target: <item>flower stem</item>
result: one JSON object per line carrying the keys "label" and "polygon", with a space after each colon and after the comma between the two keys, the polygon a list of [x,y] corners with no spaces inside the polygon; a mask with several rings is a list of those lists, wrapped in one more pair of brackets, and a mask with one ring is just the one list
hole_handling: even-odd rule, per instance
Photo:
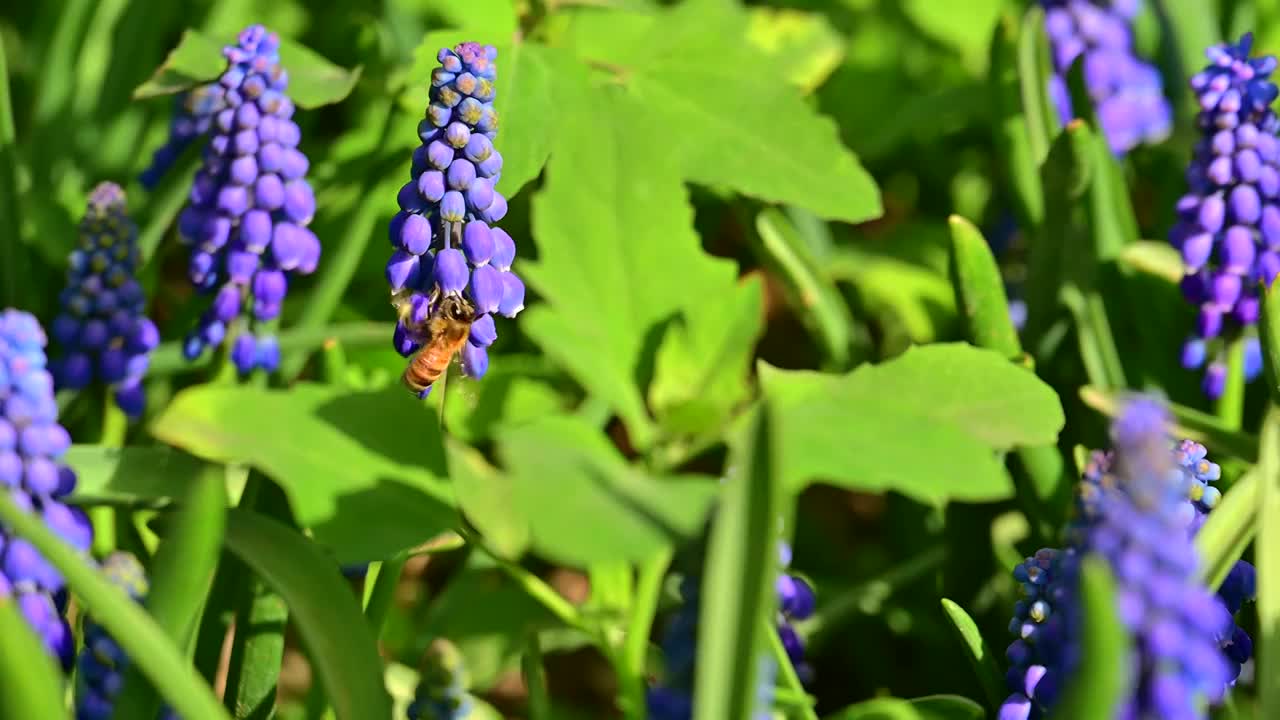
{"label": "flower stem", "polygon": [[[779,669],[779,686],[792,698],[806,698],[807,694],[794,668],[782,642],[777,630],[768,617],[762,620],[765,626],[764,633],[768,640],[771,654]],[[794,707],[798,716],[804,720],[819,720],[811,704],[807,703],[794,703]]]}
{"label": "flower stem", "polygon": [[1237,335],[1229,341],[1227,351],[1228,370],[1224,392],[1218,399],[1216,405],[1216,414],[1226,428],[1233,431],[1241,429],[1243,420],[1245,387],[1244,368],[1244,336]]}

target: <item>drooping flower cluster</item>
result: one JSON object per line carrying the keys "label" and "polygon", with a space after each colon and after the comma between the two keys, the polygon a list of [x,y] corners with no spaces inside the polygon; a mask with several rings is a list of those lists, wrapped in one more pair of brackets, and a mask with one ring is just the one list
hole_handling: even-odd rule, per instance
{"label": "drooping flower cluster", "polygon": [[63,355],[50,364],[57,388],[78,390],[97,380],[112,387],[117,405],[131,418],[140,415],[146,405],[142,381],[148,366],[150,353],[159,343],[159,333],[153,322],[145,316],[145,296],[136,276],[140,260],[137,244],[137,227],[127,215],[124,191],[116,183],[102,182],[89,195],[86,213],[80,224],[79,247],[70,254],[66,287],[60,296],[61,311],[50,326],[51,334],[63,350]]}
{"label": "drooping flower cluster", "polygon": [[[647,697],[648,712],[654,720],[688,720],[692,717],[698,619],[700,611],[700,578],[686,575],[680,586],[682,604],[667,626],[661,643],[664,665],[664,680],[649,689]],[[776,588],[778,600],[777,631],[791,663],[803,683],[809,683],[813,669],[805,662],[803,642],[790,623],[808,618],[814,610],[815,596],[807,581],[784,571],[791,564],[791,549],[786,543],[780,543],[779,552],[784,570],[777,577]],[[766,720],[771,717],[777,665],[771,653],[765,652],[759,659],[756,702],[753,720]]]}
{"label": "drooping flower cluster", "polygon": [[[88,618],[84,625],[84,646],[78,657],[76,683],[76,720],[110,720],[113,716],[117,697],[123,686],[124,677],[130,661],[118,644],[102,627]],[[111,554],[102,561],[101,569],[110,581],[138,602],[144,600],[149,590],[145,569],[133,554],[120,551]],[[170,709],[163,709],[158,716],[162,720],[177,720],[177,714]]]}
{"label": "drooping flower cluster", "polygon": [[1251,591],[1252,567],[1237,565],[1233,586],[1216,597],[1195,580],[1198,561],[1192,537],[1220,494],[1208,484],[1218,478],[1218,467],[1205,459],[1203,447],[1186,441],[1170,450],[1163,407],[1146,399],[1132,402],[1112,426],[1114,453],[1094,453],[1077,491],[1075,516],[1067,529],[1064,549],[1041,549],[1013,572],[1027,596],[1017,604],[1009,630],[1017,637],[1007,650],[1010,667],[1007,678],[1012,694],[1000,708],[1000,720],[1022,720],[1045,717],[1080,660],[1080,612],[1077,601],[1080,560],[1089,553],[1101,556],[1110,566],[1117,583],[1118,614],[1133,642],[1128,689],[1115,719],[1202,718],[1204,701],[1219,701],[1252,651],[1248,636],[1233,624],[1232,611]]}
{"label": "drooping flower cluster", "polygon": [[243,374],[258,368],[271,372],[279,363],[279,347],[270,326],[280,313],[291,273],[309,274],[315,270],[322,250],[318,238],[308,228],[315,211],[315,196],[306,178],[310,162],[298,148],[301,132],[293,120],[294,106],[286,93],[288,78],[278,59],[278,37],[257,24],[240,33],[237,44],[223,48],[229,66],[218,81],[222,89],[202,167],[196,174],[188,205],[178,220],[183,241],[192,246],[188,270],[189,279],[200,291],[213,294],[212,304],[184,340],[184,356],[193,360],[207,348],[220,345],[238,318],[251,315],[252,329],[237,333],[230,358]]}
{"label": "drooping flower cluster", "polygon": [[164,145],[156,150],[148,167],[140,174],[139,179],[144,188],[150,190],[154,188],[182,154],[198,138],[207,134],[212,127],[215,114],[225,106],[225,87],[215,82],[188,90],[175,96],[173,115],[170,122],[169,136]]}
{"label": "drooping flower cluster", "polygon": [[[60,501],[76,487],[75,472],[58,461],[72,441],[58,421],[52,378],[46,369],[46,335],[36,319],[28,313],[10,309],[0,315],[0,484],[18,506],[41,517],[51,530],[80,551],[87,552],[92,542],[92,528],[85,513]],[[67,597],[62,576],[27,541],[13,537],[0,525],[0,596],[13,597],[23,616],[66,670],[73,660],[73,636],[64,616]]]}
{"label": "drooping flower cluster", "polygon": [[525,286],[511,268],[517,247],[508,233],[494,225],[507,214],[507,200],[494,188],[500,178],[503,160],[493,143],[499,122],[493,106],[496,50],[470,41],[438,53],[439,66],[432,73],[429,106],[417,129],[422,143],[413,153],[410,181],[398,192],[400,210],[390,223],[389,236],[394,250],[385,271],[400,316],[393,339],[395,350],[408,358],[428,341],[427,323],[444,295],[465,295],[475,310],[468,341],[462,349],[463,371],[472,378],[481,378],[489,367],[487,349],[497,338],[493,314],[515,317],[524,307]]}
{"label": "drooping flower cluster", "polygon": [[[1206,51],[1211,63],[1190,80],[1201,107],[1197,120],[1201,135],[1186,173],[1188,192],[1177,202],[1178,222],[1170,233],[1170,242],[1181,251],[1186,273],[1181,285],[1185,298],[1200,309],[1195,331],[1183,346],[1181,362],[1188,369],[1200,368],[1209,360],[1203,384],[1205,394],[1217,398],[1224,390],[1227,372],[1220,339],[1235,337],[1255,324],[1259,316],[1258,282],[1270,282],[1280,271],[1280,143],[1275,136],[1280,123],[1269,106],[1277,96],[1277,86],[1269,79],[1277,64],[1274,57],[1249,58],[1252,37],[1246,33],[1238,43],[1215,46]],[[1255,338],[1248,338],[1246,376],[1249,380],[1261,374],[1260,352]]]}
{"label": "drooping flower cluster", "polygon": [[1131,25],[1141,0],[1040,0],[1045,12],[1045,28],[1051,44],[1055,73],[1050,80],[1050,95],[1064,124],[1074,117],[1066,76],[1072,64],[1082,55],[1085,85],[1097,112],[1098,120],[1111,149],[1115,154],[1124,154],[1141,144],[1157,143],[1169,135],[1172,123],[1172,112],[1163,94],[1162,79],[1157,69],[1135,55]]}
{"label": "drooping flower cluster", "polygon": [[436,639],[429,646],[420,667],[420,680],[415,692],[415,697],[407,709],[407,717],[411,720],[464,720],[470,716],[476,704],[468,691],[470,681],[461,653],[453,644],[443,639]]}

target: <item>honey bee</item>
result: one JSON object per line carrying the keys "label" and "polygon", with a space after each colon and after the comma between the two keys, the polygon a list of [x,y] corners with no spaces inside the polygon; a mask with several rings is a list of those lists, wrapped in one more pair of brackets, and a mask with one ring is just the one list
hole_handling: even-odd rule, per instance
{"label": "honey bee", "polygon": [[425,397],[434,382],[444,375],[454,355],[460,351],[467,340],[475,314],[473,305],[460,295],[451,294],[443,297],[429,317],[417,327],[413,327],[406,318],[406,311],[401,304],[397,307],[407,327],[426,335],[427,339],[422,348],[412,356],[402,376],[403,384],[420,397]]}

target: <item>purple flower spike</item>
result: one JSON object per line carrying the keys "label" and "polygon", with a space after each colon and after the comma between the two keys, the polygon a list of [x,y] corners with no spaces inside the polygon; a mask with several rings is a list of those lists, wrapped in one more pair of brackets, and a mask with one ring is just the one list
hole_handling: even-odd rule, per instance
{"label": "purple flower spike", "polygon": [[[11,308],[0,313],[0,397],[5,398],[0,413],[0,490],[22,509],[41,518],[48,528],[85,554],[92,539],[92,529],[82,511],[64,505],[64,497],[75,489],[75,474],[58,460],[70,444],[70,437],[57,421],[57,407],[53,395],[53,383],[46,369],[46,335],[34,316]],[[68,671],[72,663],[71,629],[62,614],[65,590],[61,576],[26,542],[10,535],[8,530],[0,524],[0,595],[11,600],[50,654]],[[117,186],[92,195],[89,205],[123,210],[123,196]],[[104,229],[91,215],[81,227],[86,238]]]}
{"label": "purple flower spike", "polygon": [[[316,196],[306,177],[310,161],[298,148],[302,134],[292,118],[295,108],[287,95],[288,75],[280,65],[278,36],[255,24],[240,34],[237,43],[223,48],[228,67],[215,84],[191,92],[192,103],[199,99],[197,118],[205,118],[189,134],[191,139],[206,133],[211,136],[179,225],[185,241],[194,246],[189,277],[199,290],[213,290],[228,281],[251,291],[229,318],[230,302],[226,299],[203,314],[184,342],[184,355],[191,359],[222,342],[229,326],[246,325],[237,336],[251,338],[237,344],[249,342],[270,346],[274,341],[261,325],[279,315],[291,274],[309,274],[317,268],[321,253],[320,242],[308,228],[316,211]],[[406,209],[423,207],[412,186],[399,199]],[[241,356],[240,370],[270,369],[271,364]]]}
{"label": "purple flower spike", "polygon": [[[85,214],[81,222],[79,247],[70,255],[62,313],[53,323],[54,336],[63,351],[53,364],[57,388],[80,389],[96,380],[108,386],[139,386],[147,366],[146,358],[160,340],[155,327],[145,316],[146,299],[135,277],[140,263],[137,241],[137,227],[127,215],[124,190],[114,183],[104,182],[95,187],[89,195]],[[120,405],[131,417],[140,414],[134,398],[126,398],[131,406]],[[192,269],[201,271],[204,279],[217,279],[209,272],[213,266],[201,263]],[[198,250],[192,259],[212,257]],[[201,223],[201,228],[216,228],[216,224]],[[229,298],[214,298],[224,306]]]}
{"label": "purple flower spike", "polygon": [[1280,93],[1270,78],[1277,65],[1273,57],[1249,58],[1252,37],[1245,35],[1238,43],[1214,46],[1207,51],[1210,63],[1190,80],[1201,109],[1196,121],[1201,133],[1186,174],[1189,190],[1177,204],[1179,221],[1170,232],[1170,241],[1180,247],[1188,274],[1182,284],[1185,298],[1200,309],[1192,340],[1184,344],[1184,366],[1188,347],[1200,347],[1198,368],[1207,365],[1203,389],[1216,398],[1225,384],[1225,344],[1241,337],[1248,338],[1259,314],[1258,283],[1271,281],[1280,271],[1280,160],[1276,135],[1280,122],[1269,106]]}
{"label": "purple flower spike", "polygon": [[472,42],[441,50],[430,80],[430,103],[417,131],[422,144],[413,152],[410,165],[411,179],[398,196],[401,212],[391,220],[390,233],[393,247],[422,257],[415,280],[402,267],[408,261],[398,252],[388,264],[388,278],[401,313],[392,342],[398,353],[407,356],[428,340],[427,324],[435,308],[430,301],[465,291],[477,315],[471,325],[470,341],[462,356],[468,375],[479,379],[487,370],[489,357],[485,349],[497,338],[494,313],[514,316],[524,304],[524,285],[508,272],[515,258],[515,243],[505,231],[492,226],[507,213],[507,200],[495,190],[503,159],[494,146],[498,119],[493,109],[496,49]]}
{"label": "purple flower spike", "polygon": [[1221,477],[1220,468],[1206,458],[1205,447],[1190,441],[1170,442],[1165,408],[1151,399],[1138,399],[1126,406],[1112,426],[1113,452],[1093,452],[1077,491],[1074,515],[1065,533],[1066,548],[1040,550],[1012,573],[1027,597],[1018,603],[1010,627],[1016,638],[1006,653],[1011,665],[1007,678],[1012,694],[998,713],[999,718],[1042,718],[1052,715],[1059,692],[1078,667],[1082,626],[1078,597],[1080,559],[1095,554],[1109,565],[1117,581],[1118,612],[1131,641],[1131,655],[1125,662],[1133,673],[1114,717],[1204,717],[1202,701],[1217,702],[1234,683],[1242,662],[1250,657],[1251,643],[1231,617],[1255,591],[1248,583],[1253,567],[1241,561],[1230,573],[1241,581],[1233,585],[1225,581],[1215,597],[1198,581],[1194,536],[1222,494],[1210,484]]}

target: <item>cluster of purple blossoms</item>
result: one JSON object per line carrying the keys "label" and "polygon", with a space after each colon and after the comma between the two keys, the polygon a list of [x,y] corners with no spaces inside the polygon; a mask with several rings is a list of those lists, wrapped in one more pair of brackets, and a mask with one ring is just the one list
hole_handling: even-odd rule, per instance
{"label": "cluster of purple blossoms", "polygon": [[60,297],[61,311],[50,326],[51,334],[65,352],[50,367],[58,389],[78,390],[97,380],[113,387],[115,402],[129,417],[138,417],[145,407],[145,396],[142,381],[148,367],[150,353],[159,343],[159,333],[153,322],[145,316],[145,295],[135,276],[140,262],[136,239],[137,227],[127,215],[124,191],[116,183],[104,182],[96,186],[89,196],[86,213],[80,224],[80,246],[70,254],[66,286]]}
{"label": "cluster of purple blossoms", "polygon": [[[51,530],[82,553],[87,553],[92,541],[92,527],[82,510],[64,504],[60,500],[75,489],[75,472],[58,461],[71,444],[71,437],[58,422],[52,377],[46,369],[46,335],[34,316],[11,308],[0,313],[0,486],[18,506],[41,517]],[[62,576],[27,541],[9,535],[0,525],[0,597],[13,597],[20,612],[65,670],[71,668],[75,641],[64,617],[67,597]]]}
{"label": "cluster of purple blossoms", "polygon": [[1116,579],[1119,618],[1134,642],[1129,689],[1114,718],[1154,717],[1190,720],[1203,717],[1203,701],[1219,702],[1251,654],[1251,641],[1233,622],[1232,612],[1253,592],[1252,566],[1238,563],[1217,597],[1196,581],[1197,554],[1191,539],[1220,495],[1209,484],[1219,476],[1218,467],[1205,459],[1204,448],[1184,441],[1171,449],[1166,436],[1167,418],[1160,404],[1146,399],[1131,402],[1112,427],[1113,453],[1094,452],[1076,493],[1076,515],[1067,529],[1065,549],[1042,549],[1013,571],[1027,596],[1017,604],[1009,630],[1017,637],[1006,652],[1011,665],[1006,678],[1013,693],[1000,708],[999,720],[1025,720],[1046,717],[1080,659],[1078,589],[1080,559],[1092,553],[1106,560]]}
{"label": "cluster of purple blossoms", "polygon": [[511,268],[517,248],[509,234],[494,225],[507,214],[507,200],[494,188],[501,176],[503,158],[493,145],[499,123],[493,106],[496,48],[469,42],[438,51],[439,66],[432,71],[429,107],[417,129],[422,143],[413,153],[410,180],[398,192],[399,213],[390,221],[389,238],[395,251],[386,265],[386,276],[400,314],[392,342],[401,356],[409,357],[427,342],[427,322],[443,296],[465,294],[476,311],[469,338],[462,351],[463,371],[472,378],[481,378],[488,369],[487,349],[497,338],[493,314],[513,318],[524,308],[525,286]]}
{"label": "cluster of purple blossoms", "polygon": [[[1194,334],[1184,343],[1181,361],[1188,370],[1203,367],[1214,349],[1202,386],[1209,397],[1219,397],[1224,390],[1227,372],[1219,337],[1233,338],[1257,322],[1259,315],[1258,282],[1271,282],[1280,272],[1280,143],[1275,136],[1280,123],[1269,106],[1278,96],[1277,86],[1269,79],[1277,64],[1275,57],[1249,58],[1253,38],[1247,33],[1238,43],[1215,46],[1206,51],[1211,63],[1190,80],[1201,107],[1196,121],[1202,134],[1186,173],[1188,192],[1177,202],[1178,222],[1170,233],[1170,242],[1180,250],[1187,270],[1181,286],[1185,298],[1200,309]],[[1253,380],[1262,370],[1256,338],[1247,338],[1246,379]]]}
{"label": "cluster of purple blossoms", "polygon": [[[656,720],[689,720],[692,716],[695,673],[697,625],[700,611],[700,577],[686,576],[681,583],[682,605],[670,622],[663,636],[662,647],[665,669],[663,682],[649,689],[647,697],[648,713]],[[783,571],[777,576],[776,587],[778,602],[777,631],[791,663],[803,683],[807,684],[812,679],[812,668],[805,662],[803,642],[790,623],[811,617],[815,606],[814,592],[808,583],[801,578]],[[754,720],[766,720],[772,716],[773,691],[776,679],[777,665],[771,653],[765,653],[760,657]],[[786,543],[780,543],[779,551],[783,569],[790,565],[791,549]]]}
{"label": "cluster of purple blossoms", "polygon": [[315,213],[315,196],[305,177],[310,163],[298,147],[301,132],[293,119],[294,105],[286,94],[288,78],[278,59],[278,37],[257,24],[240,33],[237,44],[223,48],[229,65],[218,82],[222,89],[204,97],[217,97],[211,132],[202,167],[196,174],[188,205],[178,220],[183,241],[193,246],[187,274],[199,291],[213,294],[212,304],[183,342],[186,358],[196,359],[206,348],[219,346],[238,317],[251,314],[253,327],[237,333],[230,356],[242,374],[258,368],[271,372],[279,365],[279,345],[269,325],[279,316],[291,273],[309,274],[315,270],[322,249],[318,239],[307,227]]}
{"label": "cluster of purple blossoms", "polygon": [[1112,151],[1120,156],[1138,145],[1156,143],[1167,137],[1171,130],[1172,111],[1163,93],[1162,80],[1158,70],[1135,55],[1131,24],[1139,9],[1140,0],[1040,0],[1045,12],[1045,28],[1051,44],[1056,73],[1050,79],[1050,94],[1064,124],[1074,117],[1066,76],[1072,64],[1082,55],[1085,85],[1096,109],[1100,125]]}
{"label": "cluster of purple blossoms", "polygon": [[408,720],[464,720],[470,716],[476,704],[468,691],[470,680],[460,651],[451,643],[443,639],[436,639],[429,646],[420,666],[420,677],[414,699],[407,708]]}
{"label": "cluster of purple blossoms", "polygon": [[168,140],[153,155],[150,165],[140,174],[139,179],[144,188],[150,190],[154,188],[187,148],[211,130],[216,112],[222,108],[225,101],[225,88],[218,83],[210,83],[175,95],[174,110],[170,124]]}
{"label": "cluster of purple blossoms", "polygon": [[[105,630],[90,619],[86,619],[84,626],[84,645],[76,663],[76,720],[110,720],[114,714],[116,699],[123,686],[124,676],[129,664],[128,658],[118,644]],[[111,582],[124,591],[134,600],[140,602],[147,596],[149,585],[145,570],[136,557],[120,550],[103,559],[101,569]],[[167,708],[159,712],[158,720],[178,720],[178,714]]]}

